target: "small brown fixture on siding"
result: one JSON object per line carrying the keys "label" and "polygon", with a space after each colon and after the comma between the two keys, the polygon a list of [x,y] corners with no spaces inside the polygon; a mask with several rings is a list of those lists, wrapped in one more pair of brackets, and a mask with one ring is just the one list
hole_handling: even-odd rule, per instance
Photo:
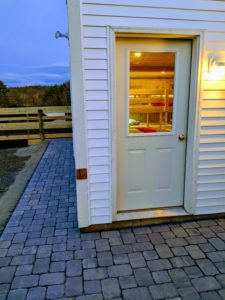
{"label": "small brown fixture on siding", "polygon": [[77,169],[76,172],[76,179],[79,180],[83,180],[87,179],[87,169]]}

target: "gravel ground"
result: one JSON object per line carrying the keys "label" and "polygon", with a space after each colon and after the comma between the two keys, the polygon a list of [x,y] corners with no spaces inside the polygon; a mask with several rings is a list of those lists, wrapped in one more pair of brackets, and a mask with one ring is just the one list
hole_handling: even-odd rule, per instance
{"label": "gravel ground", "polygon": [[20,197],[32,175],[38,163],[46,149],[49,142],[45,142],[41,144],[28,147],[18,148],[12,148],[4,149],[0,150],[0,234],[5,226],[8,220]]}
{"label": "gravel ground", "polygon": [[6,191],[7,191],[9,187],[14,181],[17,173],[24,167],[26,162],[30,157],[30,156],[19,157],[16,154],[19,149],[20,148],[9,148],[11,149],[6,149],[0,150],[0,199]]}

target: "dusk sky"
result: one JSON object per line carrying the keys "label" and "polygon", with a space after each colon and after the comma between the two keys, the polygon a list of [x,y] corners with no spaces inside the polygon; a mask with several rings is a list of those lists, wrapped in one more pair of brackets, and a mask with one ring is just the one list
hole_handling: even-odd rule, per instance
{"label": "dusk sky", "polygon": [[69,51],[68,40],[61,38],[55,40],[55,32],[59,30],[64,33],[68,31],[66,4],[66,0],[0,0],[0,80],[4,82],[8,87],[13,86],[42,85],[58,84],[69,80]]}

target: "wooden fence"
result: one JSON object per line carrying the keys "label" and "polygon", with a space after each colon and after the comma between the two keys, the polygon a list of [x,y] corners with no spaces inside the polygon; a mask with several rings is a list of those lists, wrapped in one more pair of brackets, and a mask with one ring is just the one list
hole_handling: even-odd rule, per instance
{"label": "wooden fence", "polygon": [[29,145],[33,144],[37,144],[45,139],[58,138],[67,138],[72,137],[72,123],[71,110],[69,106],[57,106],[55,107],[32,107],[10,108],[0,108],[0,141],[19,140],[28,140]]}

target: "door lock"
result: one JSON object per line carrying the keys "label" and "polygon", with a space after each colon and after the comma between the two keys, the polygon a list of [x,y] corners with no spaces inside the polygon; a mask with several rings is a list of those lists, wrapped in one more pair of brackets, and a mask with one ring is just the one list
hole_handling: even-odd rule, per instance
{"label": "door lock", "polygon": [[181,133],[179,136],[179,140],[182,141],[186,140],[186,138],[185,134]]}

